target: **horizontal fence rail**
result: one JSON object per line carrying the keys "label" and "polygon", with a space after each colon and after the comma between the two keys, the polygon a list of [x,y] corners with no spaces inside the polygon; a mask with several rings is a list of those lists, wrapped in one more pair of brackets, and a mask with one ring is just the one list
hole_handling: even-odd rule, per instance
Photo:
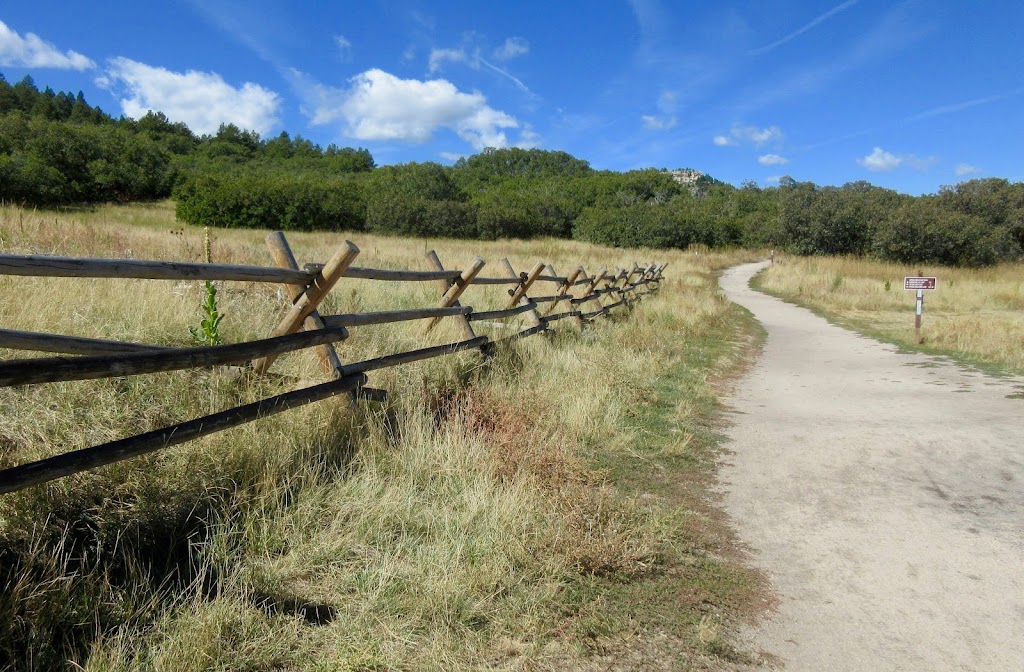
{"label": "horizontal fence rail", "polygon": [[235,281],[308,284],[313,277],[307,272],[265,267],[125,259],[88,259],[31,255],[23,256],[2,254],[0,258],[0,275],[55,277],[135,279]]}
{"label": "horizontal fence rail", "polygon": [[237,344],[186,348],[177,348],[117,355],[23,359],[0,363],[0,387],[6,386],[83,380],[144,374],[222,365],[245,363],[257,358],[285,353],[343,340],[348,337],[348,330],[340,325],[327,328]]}
{"label": "horizontal fence rail", "polygon": [[[352,399],[385,401],[387,392],[366,387],[369,372],[465,351],[477,351],[489,356],[500,344],[548,332],[552,323],[572,318],[580,328],[622,306],[629,312],[633,304],[658,290],[667,264],[633,265],[633,269],[601,269],[591,277],[581,265],[564,277],[549,264],[538,262],[527,272],[517,272],[506,258],[498,264],[503,277],[480,275],[486,260],[476,256],[462,269],[445,268],[434,251],[427,254],[428,270],[375,269],[353,265],[360,249],[347,240],[327,263],[298,264],[282,232],[267,235],[267,244],[276,267],[127,259],[102,259],[0,254],[0,275],[88,278],[269,282],[283,284],[291,301],[277,327],[265,338],[236,344],[196,347],[179,347],[0,329],[0,348],[72,355],[0,361],[0,387],[117,377],[216,366],[245,365],[257,374],[265,372],[279,354],[315,348],[328,381],[145,433],[0,470],[0,495],[209,435],[289,409],[345,393]],[[434,307],[321,316],[317,309],[324,298],[342,278],[394,282],[435,282],[441,295]],[[334,346],[350,337],[349,329],[421,320],[424,334],[446,317],[457,321],[464,335],[463,340],[380,356],[359,362],[343,363]],[[509,285],[507,307],[480,311],[460,302],[470,286]],[[515,328],[515,332],[500,338],[477,334],[472,325]],[[530,295],[536,282],[547,283],[547,295]]]}

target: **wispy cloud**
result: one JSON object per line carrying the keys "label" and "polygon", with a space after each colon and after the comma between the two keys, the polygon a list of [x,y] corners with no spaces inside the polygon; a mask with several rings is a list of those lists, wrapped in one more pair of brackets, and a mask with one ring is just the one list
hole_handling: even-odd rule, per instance
{"label": "wispy cloud", "polygon": [[[482,48],[476,48],[470,51],[465,48],[436,48],[431,50],[428,60],[428,74],[433,74],[443,71],[447,63],[454,63],[463,64],[475,70],[479,70],[484,67],[500,75],[514,84],[518,89],[532,97],[538,97],[526,85],[523,81],[513,75],[508,71],[490,62],[482,56]],[[507,41],[499,50],[509,46]]]}
{"label": "wispy cloud", "polygon": [[957,177],[961,177],[969,175],[978,174],[982,172],[982,168],[965,163],[960,163],[955,168],[955,174]]}
{"label": "wispy cloud", "polygon": [[851,46],[843,48],[839,57],[823,64],[799,68],[773,77],[767,84],[759,84],[739,94],[739,103],[736,107],[737,111],[745,113],[797,97],[806,97],[820,91],[842,76],[870,65],[879,63],[917,43],[936,28],[935,20],[921,14],[912,14],[911,9],[919,5],[911,1],[903,2],[886,12],[868,32],[858,38]]}
{"label": "wispy cloud", "polygon": [[265,134],[277,123],[281,100],[276,93],[248,81],[239,87],[230,86],[218,73],[193,71],[181,73],[119,57],[111,59],[104,75],[97,79],[97,84],[119,97],[122,110],[126,116],[138,119],[150,111],[162,111],[170,120],[183,122],[196,133],[209,134],[215,133],[222,123],[232,123],[242,128]]}
{"label": "wispy cloud", "polygon": [[536,132],[535,132],[531,124],[524,123],[521,131],[519,140],[515,144],[516,147],[523,149],[531,149],[540,146],[541,142],[541,136]]}
{"label": "wispy cloud", "polygon": [[901,167],[910,167],[916,170],[925,171],[938,160],[934,157],[922,158],[912,154],[896,155],[876,146],[871,154],[856,160],[859,165],[873,172],[889,172]]}
{"label": "wispy cloud", "polygon": [[643,35],[644,40],[650,40],[663,33],[669,24],[668,17],[659,0],[629,0],[630,6]]}
{"label": "wispy cloud", "polygon": [[445,63],[463,63],[467,61],[467,55],[464,49],[445,49],[432,49],[429,56],[428,63],[428,73],[432,74],[442,70]]}
{"label": "wispy cloud", "polygon": [[965,110],[994,103],[1024,93],[1024,88],[1019,88],[1002,93],[946,105],[935,107],[907,118],[907,121],[917,121],[959,112]]}
{"label": "wispy cloud", "polygon": [[753,126],[734,125],[728,134],[714,136],[712,140],[716,146],[736,146],[742,144],[751,144],[759,148],[765,144],[781,142],[785,135],[777,125],[764,128],[760,128]]}
{"label": "wispy cloud", "polygon": [[481,64],[504,77],[510,81],[523,92],[533,97],[537,97],[521,80],[505,70],[494,65],[481,57],[478,57]]}
{"label": "wispy cloud", "polygon": [[659,115],[642,115],[641,118],[644,123],[644,127],[651,130],[668,130],[677,126],[678,122],[678,117],[676,112],[679,107],[676,93],[670,90],[664,90],[659,94],[656,104]]}
{"label": "wispy cloud", "polygon": [[758,163],[765,166],[776,165],[784,165],[789,163],[789,159],[776,154],[766,154],[758,157]]}
{"label": "wispy cloud", "polygon": [[0,20],[0,66],[9,67],[40,68],[69,69],[82,71],[95,68],[96,63],[80,53],[70,50],[62,52],[56,47],[33,33],[26,33],[24,38]]}
{"label": "wispy cloud", "polygon": [[350,61],[352,57],[353,45],[349,39],[342,35],[337,35],[335,38],[335,43],[339,50],[339,54],[343,61]]}
{"label": "wispy cloud", "polygon": [[493,57],[497,60],[509,60],[529,53],[529,43],[525,38],[519,37],[509,37],[501,46],[494,50]]}
{"label": "wispy cloud", "polygon": [[196,13],[213,26],[219,29],[272,65],[281,73],[288,68],[272,47],[273,43],[280,38],[293,32],[286,15],[278,11],[270,15],[271,10],[269,5],[262,8],[260,12],[247,11],[247,7],[234,0],[186,0]]}
{"label": "wispy cloud", "polygon": [[678,122],[677,116],[673,116],[665,118],[661,118],[649,115],[644,115],[640,117],[644,123],[645,128],[653,130],[668,130],[674,128]]}
{"label": "wispy cloud", "polygon": [[770,51],[786,43],[807,32],[836,15],[858,4],[859,0],[847,0],[847,1],[816,17],[806,24],[795,31],[774,42],[762,47],[749,51],[748,55],[752,56],[761,55]]}

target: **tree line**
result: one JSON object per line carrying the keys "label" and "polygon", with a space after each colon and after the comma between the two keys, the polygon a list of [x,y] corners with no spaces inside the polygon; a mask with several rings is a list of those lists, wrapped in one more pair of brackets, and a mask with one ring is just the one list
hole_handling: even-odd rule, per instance
{"label": "tree line", "polygon": [[175,198],[178,219],[191,224],[225,227],[366,231],[424,237],[500,238],[559,237],[623,247],[747,246],[779,248],[802,254],[855,254],[908,263],[927,262],[975,266],[1020,259],[1024,248],[1024,184],[994,178],[973,180],[942,188],[938,194],[914,197],[859,181],[834,188],[783,178],[777,187],[762,188],[751,182],[736,187],[705,176],[682,185],[666,170],[603,171],[565,152],[534,149],[488,149],[447,166],[429,162],[377,167],[369,150],[330,145],[326,148],[285,132],[269,139],[227,123],[214,134],[197,136],[185,124],[172,122],[160,112],[150,112],[140,119],[113,118],[78,95],[37,88],[29,76],[12,85],[0,73],[0,200],[38,207]]}

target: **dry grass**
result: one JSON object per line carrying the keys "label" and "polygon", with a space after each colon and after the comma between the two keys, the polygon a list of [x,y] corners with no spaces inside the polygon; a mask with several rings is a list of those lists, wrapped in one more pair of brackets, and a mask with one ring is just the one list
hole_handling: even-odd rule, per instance
{"label": "dry grass", "polygon": [[[630,419],[655,396],[655,372],[688,364],[687,342],[709,337],[730,310],[711,285],[712,270],[740,258],[645,250],[626,252],[565,241],[424,241],[357,234],[358,265],[424,269],[423,254],[433,248],[450,267],[479,254],[492,263],[507,255],[517,270],[543,259],[564,272],[581,262],[589,269],[655,259],[671,261],[669,282],[627,319],[601,323],[583,333],[564,320],[555,338],[532,338],[504,349],[488,363],[471,352],[373,373],[370,384],[393,392],[386,405],[326,401],[182,446],[0,497],[0,668],[117,670],[294,669],[343,670],[506,668],[544,667],[554,641],[564,642],[566,615],[600,612],[600,597],[583,589],[599,577],[633,581],[655,572],[692,522],[668,501],[631,495],[593,461],[596,455],[628,454],[649,437]],[[16,464],[194,417],[322,379],[314,356],[307,352],[283,356],[265,379],[202,371],[0,390],[0,466]],[[189,343],[188,325],[198,323],[201,283],[0,277],[0,321],[9,328],[171,344]],[[177,225],[170,204],[54,214],[0,207],[0,252],[200,260],[202,232]],[[219,293],[228,343],[267,335],[285,306],[283,292],[272,286],[228,282]],[[330,297],[324,313],[433,305],[436,285],[343,280]],[[357,329],[338,352],[348,362],[459,338],[451,324],[424,338],[417,323]],[[216,231],[212,251],[216,262],[268,264],[261,231]],[[299,263],[326,260],[343,238],[340,234],[289,234]],[[685,457],[695,441],[687,424],[707,409],[681,399],[673,408],[682,430],[665,452]],[[502,306],[502,289],[473,287],[463,301],[480,309]],[[708,638],[709,622],[693,622],[690,640]],[[709,396],[705,371],[689,393]]]}
{"label": "dry grass", "polygon": [[1024,373],[1024,264],[1008,264],[980,269],[929,267],[914,268],[860,259],[815,257],[811,258],[784,258],[758,276],[757,283],[768,292],[823,312],[854,327],[907,347],[915,347],[914,332],[915,292],[903,290],[903,278],[921,271],[927,276],[938,276],[938,290],[926,291],[922,331],[925,350],[952,355],[969,362],[991,365],[1007,371]]}

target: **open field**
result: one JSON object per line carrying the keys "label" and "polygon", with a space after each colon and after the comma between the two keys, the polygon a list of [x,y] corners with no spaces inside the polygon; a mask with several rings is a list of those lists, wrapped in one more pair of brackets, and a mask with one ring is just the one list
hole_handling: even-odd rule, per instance
{"label": "open field", "polygon": [[[755,286],[773,295],[812,309],[842,324],[904,347],[930,353],[950,355],[960,361],[1018,374],[1024,373],[1024,264],[1004,264],[988,268],[970,269],[924,266],[919,268],[846,257],[782,257],[755,278]],[[924,343],[919,346],[914,341],[915,292],[903,290],[903,277],[917,274],[919,269],[927,276],[938,276],[938,290],[926,291],[922,332]]]}
{"label": "open field", "polygon": [[[526,339],[485,363],[470,352],[374,373],[369,384],[392,392],[384,405],[326,401],[155,454],[0,497],[0,668],[116,670],[139,669],[603,669],[620,661],[647,669],[728,668],[751,658],[731,645],[732,628],[761,605],[761,580],[739,562],[729,530],[708,494],[716,451],[717,379],[740,366],[755,329],[714,287],[715,271],[752,255],[701,255],[649,250],[619,250],[554,240],[486,242],[387,238],[350,233],[361,250],[359,265],[423,270],[423,253],[434,248],[447,267],[460,267],[477,253],[493,264],[506,255],[518,271],[543,258],[563,272],[581,261],[589,269],[657,259],[671,262],[662,290],[630,315],[583,332],[564,320],[553,338]],[[265,378],[241,377],[221,370],[0,389],[0,467],[136,433],[322,380],[315,357],[309,352],[283,356]],[[201,316],[202,283],[0,277],[0,322],[7,328],[184,346]],[[52,213],[0,207],[0,252],[199,261],[202,257],[202,231],[176,224],[171,204]],[[238,342],[268,335],[285,306],[283,292],[273,286],[225,283],[218,294],[226,342]],[[433,283],[395,285],[344,279],[326,300],[330,313],[433,305],[439,293]],[[345,361],[456,339],[451,324],[424,338],[417,323],[358,329],[338,350]],[[214,231],[214,262],[268,265],[262,231]],[[299,263],[327,260],[344,234],[288,234]],[[502,307],[501,289],[473,287],[476,308]]]}

